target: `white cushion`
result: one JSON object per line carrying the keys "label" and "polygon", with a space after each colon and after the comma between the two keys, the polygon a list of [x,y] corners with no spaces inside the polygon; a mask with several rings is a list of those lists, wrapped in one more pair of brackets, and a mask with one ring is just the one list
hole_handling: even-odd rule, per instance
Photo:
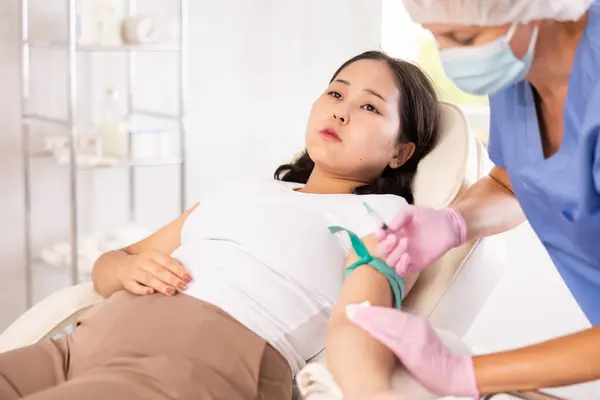
{"label": "white cushion", "polygon": [[69,287],[54,293],[25,312],[0,335],[0,353],[33,344],[43,339],[53,336],[70,323],[72,323],[74,318],[84,310],[104,300],[101,296],[94,291],[92,282]]}
{"label": "white cushion", "polygon": [[441,120],[441,130],[439,140],[436,146],[419,164],[413,187],[413,193],[415,200],[415,204],[437,208],[445,207],[453,201],[464,185],[469,156],[471,136],[468,125],[463,113],[458,107],[445,103],[441,103],[442,107]]}

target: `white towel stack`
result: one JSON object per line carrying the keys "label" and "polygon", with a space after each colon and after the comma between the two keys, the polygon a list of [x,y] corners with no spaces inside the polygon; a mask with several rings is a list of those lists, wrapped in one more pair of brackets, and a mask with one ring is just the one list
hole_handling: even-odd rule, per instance
{"label": "white towel stack", "polygon": [[[111,233],[82,236],[79,240],[78,257],[79,277],[84,279],[90,276],[95,261],[105,252],[121,248],[138,241],[149,235],[151,232],[140,227],[130,224]],[[40,258],[45,264],[58,268],[69,268],[71,264],[71,245],[67,242],[59,242],[41,251]]]}

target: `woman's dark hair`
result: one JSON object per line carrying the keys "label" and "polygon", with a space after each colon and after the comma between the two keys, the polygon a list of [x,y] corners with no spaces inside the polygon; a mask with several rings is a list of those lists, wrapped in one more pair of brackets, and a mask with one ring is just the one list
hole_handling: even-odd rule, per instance
{"label": "woman's dark hair", "polygon": [[[438,139],[440,126],[440,108],[435,90],[425,73],[416,66],[408,62],[393,58],[380,51],[367,51],[345,62],[335,73],[330,82],[334,80],[343,69],[355,62],[361,60],[378,60],[386,63],[394,73],[400,94],[399,108],[400,122],[398,137],[398,143],[409,141],[415,143],[415,151],[411,158],[399,168],[393,168],[386,166],[381,175],[372,182],[354,189],[354,194],[394,194],[404,197],[411,205],[414,201],[412,190],[412,185],[419,163],[434,147]],[[275,172],[275,179],[291,182],[306,183],[314,167],[313,161],[306,150],[293,163],[281,165]]]}

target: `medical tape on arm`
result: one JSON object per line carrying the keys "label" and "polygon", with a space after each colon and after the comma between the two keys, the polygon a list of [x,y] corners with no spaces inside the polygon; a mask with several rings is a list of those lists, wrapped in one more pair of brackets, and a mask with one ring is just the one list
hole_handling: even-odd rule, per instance
{"label": "medical tape on arm", "polygon": [[340,232],[346,232],[350,239],[352,247],[359,258],[360,259],[345,269],[345,278],[360,265],[369,265],[385,276],[390,284],[394,297],[394,307],[401,310],[401,304],[405,291],[405,281],[394,269],[388,266],[385,262],[380,259],[373,257],[359,237],[356,234],[349,230],[339,226],[330,226],[329,231],[334,234]]}

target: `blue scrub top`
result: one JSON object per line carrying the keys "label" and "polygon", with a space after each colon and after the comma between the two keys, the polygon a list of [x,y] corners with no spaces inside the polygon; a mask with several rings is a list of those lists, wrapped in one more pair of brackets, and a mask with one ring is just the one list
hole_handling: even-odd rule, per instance
{"label": "blue scrub top", "polygon": [[531,225],[547,250],[564,281],[592,325],[600,325],[600,83],[600,1],[595,1],[589,11],[587,28],[578,46],[572,69],[564,112],[564,135],[562,144],[557,153],[548,158],[544,157],[533,92],[529,82],[521,82],[498,93],[490,98],[491,118],[489,149],[491,159],[498,166],[506,169],[517,197]]}

